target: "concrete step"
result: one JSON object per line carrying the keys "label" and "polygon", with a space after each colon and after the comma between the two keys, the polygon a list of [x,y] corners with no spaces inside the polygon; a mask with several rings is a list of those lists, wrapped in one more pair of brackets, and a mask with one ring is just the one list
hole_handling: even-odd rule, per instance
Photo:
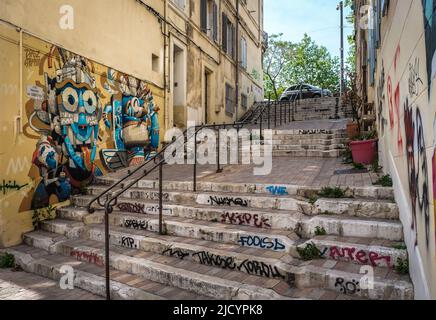
{"label": "concrete step", "polygon": [[[302,150],[292,151],[285,151],[273,150],[271,154],[275,157],[294,157],[315,158],[337,158],[341,157],[343,150],[320,151],[318,150],[308,150],[300,149]],[[241,151],[240,154],[242,156],[251,156],[251,153],[247,151]]]}
{"label": "concrete step", "polygon": [[[275,276],[271,279],[264,274],[260,276],[242,272],[237,269],[238,265],[228,265],[220,260],[204,259],[202,264],[200,259],[196,260],[188,257],[189,252],[167,251],[168,256],[159,254],[147,253],[137,249],[129,249],[111,246],[111,266],[121,271],[140,274],[147,279],[212,297],[220,299],[231,299],[233,289],[242,283],[244,294],[252,299],[265,298],[265,294],[269,294],[271,298],[283,300],[284,296],[276,296],[290,289],[281,278],[276,268],[268,270],[274,270]],[[374,286],[373,290],[363,289],[359,284],[363,276],[358,266],[353,264],[333,261],[329,264],[320,260],[315,260],[296,266],[290,266],[286,275],[289,283],[299,289],[314,288],[333,290],[357,298],[384,299],[413,299],[413,289],[408,277],[394,274],[386,268],[375,267]],[[85,259],[93,263],[97,263],[103,259],[103,242],[98,242],[74,240],[72,241],[61,241],[56,247],[57,252],[66,255],[71,255],[80,260]],[[245,280],[249,278],[251,283],[261,287],[256,289],[244,287]],[[268,284],[268,288],[262,287],[264,284]],[[238,282],[228,282],[236,279]],[[275,291],[281,287],[280,292]],[[218,261],[218,267],[214,263]],[[257,262],[266,268],[262,263]]]}
{"label": "concrete step", "polygon": [[[165,234],[173,236],[186,237],[194,239],[211,241],[221,243],[232,244],[271,251],[286,252],[296,256],[296,245],[300,238],[292,231],[259,229],[251,227],[243,226],[224,225],[219,223],[213,223],[174,217],[165,217],[164,222],[164,229]],[[109,217],[109,221],[112,226],[126,227],[124,236],[119,239],[121,244],[125,244],[122,240],[129,237],[130,229],[158,232],[159,228],[159,222],[157,217],[140,215],[131,213],[112,213]],[[90,228],[83,224],[76,226],[79,223],[61,219],[53,220],[41,222],[41,230],[58,234],[71,238],[89,238]],[[139,247],[138,239],[130,237],[131,239],[127,245],[134,249]],[[100,214],[100,223],[103,223],[103,214]]]}
{"label": "concrete step", "polygon": [[[311,211],[311,205],[305,201],[299,200],[288,195],[282,196],[261,194],[263,195],[256,195],[245,193],[240,193],[236,195],[232,195],[228,193],[208,192],[201,192],[195,193],[191,191],[165,191],[163,194],[163,202],[173,202],[181,204],[198,204],[218,208],[216,207],[242,208],[273,209],[306,212],[304,210]],[[141,200],[152,200],[157,201],[159,198],[159,194],[156,190],[139,188],[131,188],[121,195],[125,198]],[[105,190],[105,186],[92,186],[88,188],[89,195],[95,196],[100,194]]]}
{"label": "concrete step", "polygon": [[[61,277],[65,275],[64,268],[69,267],[73,268],[74,274],[73,283],[75,288],[79,288],[100,296],[105,297],[105,271],[98,262],[100,258],[94,258],[92,263],[81,261],[72,257],[49,254],[44,250],[24,245],[16,247],[0,250],[15,255],[16,263],[22,267],[24,271],[48,278],[56,281],[60,281]],[[148,280],[136,275],[111,268],[111,298],[117,300],[202,300],[210,299],[210,297],[193,293],[189,291],[174,287],[170,288],[158,282]]]}
{"label": "concrete step", "polygon": [[[240,193],[257,194],[278,195],[283,196],[299,196],[308,197],[308,195],[319,192],[322,188],[308,186],[304,186],[285,184],[242,183],[226,183],[203,181],[197,181],[197,190],[200,192]],[[394,197],[393,188],[389,188],[374,186],[369,187],[350,187],[345,190],[346,195],[351,198],[388,200],[394,202]],[[193,183],[188,181],[164,181],[163,186],[163,190],[174,191],[192,191],[193,187]],[[137,188],[152,189],[157,189],[159,185],[158,181],[145,178],[133,186]],[[109,186],[118,181],[109,174],[105,176],[97,178],[98,183],[107,186]],[[127,179],[126,184],[131,182]]]}
{"label": "concrete step", "polygon": [[386,219],[399,219],[399,210],[397,204],[384,200],[363,201],[358,199],[318,199],[314,205],[315,207],[314,212],[327,214],[342,215],[373,218]]}
{"label": "concrete step", "polygon": [[316,236],[298,247],[300,248],[304,248],[309,244],[313,244],[320,250],[322,258],[332,260],[349,262],[361,265],[369,265],[373,267],[383,267],[391,269],[396,265],[399,258],[406,260],[408,256],[406,249],[399,249],[394,247],[405,244],[397,241],[352,237],[341,237],[325,235],[326,236]]}
{"label": "concrete step", "polygon": [[[267,211],[251,209],[247,211],[235,209],[219,208],[208,208],[200,205],[192,206],[165,204],[163,210],[163,215],[192,219],[214,223],[219,222],[225,224],[250,226],[265,229],[288,230],[286,231],[298,230],[298,234],[305,238],[311,238],[315,233],[316,227],[323,227],[329,235],[356,236],[365,238],[375,238],[399,241],[403,240],[403,231],[401,223],[398,221],[362,218],[349,217],[345,216],[321,215],[311,217],[298,212],[283,212],[276,210]],[[102,219],[102,213],[90,214],[84,209],[76,207],[58,208],[58,217],[62,219],[78,221],[86,224],[101,223]],[[121,212],[120,208],[152,217],[157,217],[159,205],[155,202],[138,202],[129,199],[119,198],[119,206],[115,206],[115,212]],[[89,203],[90,197],[78,197],[73,199],[74,205],[83,206]]]}
{"label": "concrete step", "polygon": [[[221,300],[280,300],[291,299],[294,292],[285,281],[274,279],[262,278],[254,275],[250,275],[237,271],[197,264],[189,261],[182,261],[177,258],[135,250],[126,249],[111,245],[110,263],[112,268],[123,273],[128,273],[165,286],[185,291],[189,293]],[[58,244],[59,254],[50,256],[58,263],[76,264],[89,263],[96,265],[96,261],[103,261],[104,252],[103,243],[94,241],[72,240]],[[16,249],[7,250],[13,254],[19,256],[19,264],[30,265],[29,272],[38,272],[40,258],[32,263],[29,263],[29,257]],[[56,271],[49,271],[41,275],[50,277],[51,273],[56,273]],[[100,291],[104,289],[99,282]],[[97,267],[102,271],[100,262]],[[39,250],[30,247],[26,247],[32,250]],[[117,275],[112,280],[118,280]]]}
{"label": "concrete step", "polygon": [[[317,145],[295,144],[273,144],[271,147],[273,151],[310,151],[324,151],[341,150],[345,149],[345,145],[341,144],[327,145]],[[252,150],[259,150],[263,151],[264,147],[259,148],[258,144],[253,146],[240,146],[238,150],[245,152]]]}

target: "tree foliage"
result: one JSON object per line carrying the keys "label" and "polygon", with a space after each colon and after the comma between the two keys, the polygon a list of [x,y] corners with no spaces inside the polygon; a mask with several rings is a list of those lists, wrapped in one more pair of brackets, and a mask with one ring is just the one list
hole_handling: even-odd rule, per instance
{"label": "tree foliage", "polygon": [[326,47],[317,45],[306,33],[300,43],[293,43],[282,39],[282,34],[270,35],[269,47],[266,52],[264,57],[265,97],[269,97],[278,100],[281,94],[288,86],[303,83],[307,83],[336,92],[339,90],[339,83],[340,65],[338,57],[332,57]]}

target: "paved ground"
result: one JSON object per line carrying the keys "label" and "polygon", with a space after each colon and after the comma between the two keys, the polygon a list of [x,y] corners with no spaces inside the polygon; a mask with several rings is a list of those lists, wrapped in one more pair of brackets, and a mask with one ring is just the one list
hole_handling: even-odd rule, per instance
{"label": "paved ground", "polygon": [[[319,187],[318,186],[360,187],[371,186],[379,179],[376,173],[368,172],[355,171],[351,165],[343,164],[341,159],[306,158],[274,157],[271,174],[263,176],[254,176],[253,171],[254,165],[235,165],[223,166],[223,172],[218,174],[216,172],[217,167],[210,165],[197,166],[197,180],[200,181],[246,183],[261,183],[284,184]],[[169,181],[193,181],[193,165],[168,165],[164,167],[163,174],[164,180]],[[113,177],[121,177],[125,175],[125,170],[109,175]],[[157,170],[149,175],[146,179],[158,179]]]}
{"label": "paved ground", "polygon": [[0,269],[0,300],[101,300],[102,298],[80,289],[66,290],[60,290],[59,283],[39,276],[21,271],[17,272],[7,269]]}
{"label": "paved ground", "polygon": [[[259,183],[286,184],[317,187],[324,186],[358,187],[371,186],[379,179],[378,175],[371,172],[354,171],[351,165],[343,164],[342,159],[328,158],[273,157],[272,170],[270,174],[263,176],[254,176],[253,171],[254,165],[235,165],[221,166],[225,170],[221,173],[216,175],[217,165],[197,165],[197,181],[229,182],[240,183]],[[328,130],[345,129],[348,119],[343,119],[339,120],[321,120],[292,122],[276,129],[289,129],[302,130],[323,129]],[[193,181],[193,165],[176,165],[170,166],[168,165],[164,167],[163,176],[166,181]],[[127,170],[120,170],[119,172],[109,175],[118,178],[125,176]],[[156,170],[146,178],[149,179],[158,179],[158,171]]]}

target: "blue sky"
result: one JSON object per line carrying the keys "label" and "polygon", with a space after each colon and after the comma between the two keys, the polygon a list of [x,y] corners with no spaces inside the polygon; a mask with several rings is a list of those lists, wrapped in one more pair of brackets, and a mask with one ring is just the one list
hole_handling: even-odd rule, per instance
{"label": "blue sky", "polygon": [[[318,44],[324,46],[335,56],[339,56],[340,52],[340,15],[336,8],[340,0],[264,0],[265,19],[264,23],[265,31],[271,34],[283,33],[284,40],[288,40],[294,42],[300,41],[305,33],[312,37]],[[344,18],[345,46],[346,50],[345,57],[348,51],[348,45],[346,39],[347,35],[354,33],[352,27],[348,25]],[[347,7],[344,16],[350,11]]]}

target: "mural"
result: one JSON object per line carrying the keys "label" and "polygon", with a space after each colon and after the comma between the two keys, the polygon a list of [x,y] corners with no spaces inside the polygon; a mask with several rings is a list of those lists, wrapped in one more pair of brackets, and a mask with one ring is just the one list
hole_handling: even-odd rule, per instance
{"label": "mural", "polygon": [[[83,57],[52,45],[49,54],[40,56],[40,69],[44,79],[27,88],[27,95],[32,98],[32,109],[29,116],[29,127],[39,135],[32,158],[32,164],[38,168],[39,176],[32,197],[31,208],[36,209],[48,206],[53,196],[61,202],[69,199],[71,195],[79,193],[97,177],[103,174],[102,170],[106,169],[110,171],[141,163],[155,154],[159,146],[159,131],[158,108],[154,103],[154,99],[150,89],[145,82],[108,68],[102,68],[107,71],[99,74],[95,69],[94,63]],[[106,127],[111,137],[104,142],[102,136]],[[97,166],[101,162],[103,166]]]}
{"label": "mural", "polygon": [[[430,88],[432,81],[436,75],[436,16],[434,13],[436,10],[436,0],[422,0],[424,14],[425,32],[426,48],[427,64],[428,84]],[[430,89],[429,94],[430,96]]]}
{"label": "mural", "polygon": [[110,104],[106,106],[103,113],[103,117],[106,127],[112,130],[113,137],[115,144],[115,149],[106,149],[102,150],[102,158],[107,168],[111,170],[115,170],[128,165],[138,165],[146,159],[150,159],[157,151],[159,144],[159,131],[158,114],[159,108],[155,106],[153,96],[146,83],[135,78],[123,74],[117,75],[118,73],[109,68],[106,78],[108,79],[104,87],[109,93],[113,93]]}
{"label": "mural", "polygon": [[[93,66],[87,59],[53,46],[47,60],[49,69],[53,69],[54,65],[53,60],[57,59],[59,66],[54,73],[54,77],[44,72],[44,80],[45,86],[43,99],[35,99],[34,110],[29,119],[29,125],[36,132],[40,133],[41,137],[37,143],[32,159],[32,163],[37,166],[42,179],[35,190],[32,201],[32,209],[49,206],[50,196],[56,195],[60,202],[68,199],[73,190],[79,190],[93,181],[94,177],[101,175],[101,171],[95,164],[99,131],[99,121],[101,117],[101,103],[95,80],[91,74]],[[35,120],[44,125],[39,127]]]}

